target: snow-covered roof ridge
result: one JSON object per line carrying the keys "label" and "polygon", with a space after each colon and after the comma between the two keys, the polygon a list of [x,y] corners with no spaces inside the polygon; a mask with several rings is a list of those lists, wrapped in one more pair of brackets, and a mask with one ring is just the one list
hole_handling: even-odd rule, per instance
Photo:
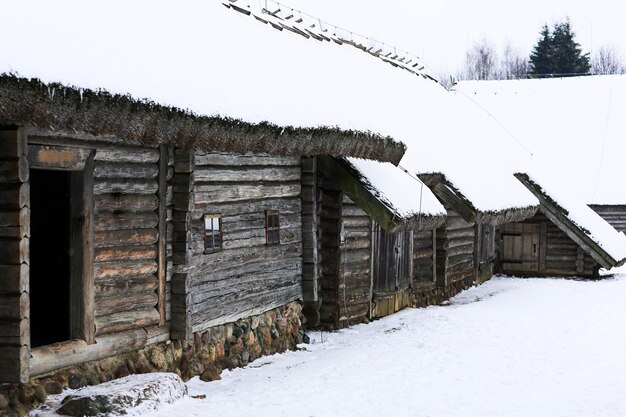
{"label": "snow-covered roof ridge", "polygon": [[353,32],[323,21],[306,13],[292,8],[274,0],[265,0],[263,5],[253,0],[225,0],[221,3],[226,7],[246,15],[253,16],[257,21],[267,24],[280,31],[286,30],[309,39],[320,41],[334,42],[340,45],[350,45],[394,66],[414,74],[437,82],[434,76],[430,74],[424,62],[417,56],[388,44]]}
{"label": "snow-covered roof ridge", "polygon": [[26,79],[10,74],[0,74],[0,122],[20,123],[26,126],[47,126],[56,130],[116,136],[129,143],[153,146],[162,143],[208,151],[221,151],[241,154],[252,152],[289,156],[324,154],[336,156],[352,156],[398,163],[407,148],[401,142],[368,131],[346,130],[333,126],[305,127],[280,126],[267,122],[253,123],[221,116],[202,116],[186,110],[160,105],[148,100],[139,100],[127,95],[112,94],[102,89],[96,91],[54,83],[47,84],[35,79]]}

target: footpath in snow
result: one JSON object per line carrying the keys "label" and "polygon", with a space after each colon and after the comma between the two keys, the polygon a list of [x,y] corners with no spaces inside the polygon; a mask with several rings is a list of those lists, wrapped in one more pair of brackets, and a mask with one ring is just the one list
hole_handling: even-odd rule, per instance
{"label": "footpath in snow", "polygon": [[390,317],[334,333],[310,333],[312,344],[302,345],[302,350],[259,359],[243,369],[222,372],[222,381],[205,383],[194,377],[188,384],[190,396],[154,411],[138,410],[138,415],[154,417],[229,416],[381,416],[474,416],[523,417],[626,416],[626,275],[618,275],[614,278],[596,282],[555,279],[495,278],[452,299],[449,305],[419,309],[407,309]]}

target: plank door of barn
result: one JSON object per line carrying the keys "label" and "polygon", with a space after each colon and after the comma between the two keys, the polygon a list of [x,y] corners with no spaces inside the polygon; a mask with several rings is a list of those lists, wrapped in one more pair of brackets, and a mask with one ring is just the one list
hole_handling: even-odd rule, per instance
{"label": "plank door of barn", "polygon": [[410,231],[401,231],[389,233],[382,229],[379,225],[375,225],[374,230],[373,255],[373,288],[374,296],[394,293],[409,288],[411,279],[410,274],[409,263],[411,258],[410,249],[411,237],[412,235]]}
{"label": "plank door of barn", "polygon": [[502,272],[539,272],[541,225],[534,223],[510,223],[501,226],[502,250]]}

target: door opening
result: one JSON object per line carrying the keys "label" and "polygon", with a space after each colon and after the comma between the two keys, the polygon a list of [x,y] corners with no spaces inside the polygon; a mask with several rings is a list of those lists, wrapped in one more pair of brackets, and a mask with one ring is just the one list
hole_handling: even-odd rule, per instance
{"label": "door opening", "polygon": [[67,340],[71,339],[70,301],[71,264],[70,260],[71,198],[71,172],[64,171],[32,169],[30,173],[31,209],[30,267],[30,308],[31,348]]}

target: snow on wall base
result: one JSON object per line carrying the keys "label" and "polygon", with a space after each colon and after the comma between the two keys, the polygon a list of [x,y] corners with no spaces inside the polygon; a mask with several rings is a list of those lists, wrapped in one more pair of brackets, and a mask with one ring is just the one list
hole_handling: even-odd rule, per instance
{"label": "snow on wall base", "polygon": [[174,340],[151,345],[139,350],[58,370],[30,381],[24,384],[0,384],[0,417],[23,416],[30,410],[45,403],[49,394],[62,394],[64,389],[77,389],[87,386],[100,384],[133,374],[144,374],[158,372],[171,372],[186,380],[200,374],[205,381],[219,379],[221,370],[244,366],[259,357],[293,349],[303,340],[302,331],[302,305],[298,302],[292,302],[287,305],[270,310],[262,314],[242,319],[235,322],[213,327],[201,332],[194,333],[193,340],[183,342]]}

